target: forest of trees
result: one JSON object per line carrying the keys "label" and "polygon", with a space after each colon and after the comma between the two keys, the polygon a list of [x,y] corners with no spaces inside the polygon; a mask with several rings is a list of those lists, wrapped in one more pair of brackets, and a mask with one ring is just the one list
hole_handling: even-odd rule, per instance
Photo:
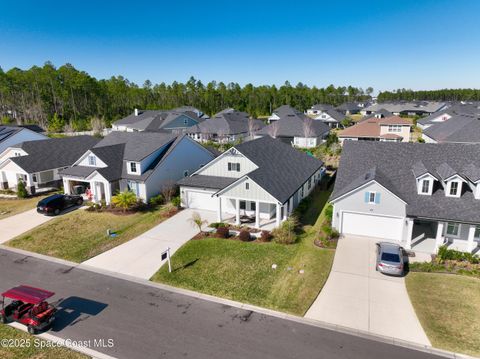
{"label": "forest of trees", "polygon": [[403,100],[408,101],[419,100],[442,101],[480,101],[480,89],[452,89],[430,90],[424,90],[416,91],[405,89],[399,89],[395,91],[388,91],[380,92],[378,96],[378,102]]}
{"label": "forest of trees", "polygon": [[228,107],[247,112],[254,117],[268,115],[277,107],[284,104],[289,104],[303,111],[317,103],[326,103],[337,105],[347,101],[363,100],[370,97],[373,92],[373,88],[337,87],[331,85],[325,88],[309,87],[301,83],[293,86],[286,82],[281,87],[263,85],[259,86],[248,84],[243,87],[236,83],[211,82],[204,84],[192,77],[185,83],[180,82],[153,84],[148,80],[140,87],[121,76],[113,77],[107,80],[98,80],[83,71],[79,71],[69,64],[57,68],[48,62],[42,67],[35,66],[27,70],[13,68],[5,72],[0,67],[0,117],[3,122],[16,122],[20,124],[34,123],[57,132],[66,126],[76,131],[90,129],[92,120],[103,121],[108,125],[112,121],[132,113],[134,108],[147,109],[169,109],[185,105],[197,107],[210,116]]}

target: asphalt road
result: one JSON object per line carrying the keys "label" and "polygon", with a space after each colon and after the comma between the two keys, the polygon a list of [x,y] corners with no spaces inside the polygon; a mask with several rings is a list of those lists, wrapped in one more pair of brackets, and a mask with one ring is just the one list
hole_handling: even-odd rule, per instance
{"label": "asphalt road", "polygon": [[341,358],[369,359],[376,358],[407,358],[411,359],[432,358],[437,356],[404,348],[265,315],[178,294],[136,283],[13,253],[0,249],[0,292],[19,284],[25,284],[42,287],[57,293],[53,300],[58,303],[59,309],[56,322],[50,333],[62,338],[76,340],[113,339],[114,346],[110,348],[91,348],[119,358],[223,358],[326,358],[330,359]]}

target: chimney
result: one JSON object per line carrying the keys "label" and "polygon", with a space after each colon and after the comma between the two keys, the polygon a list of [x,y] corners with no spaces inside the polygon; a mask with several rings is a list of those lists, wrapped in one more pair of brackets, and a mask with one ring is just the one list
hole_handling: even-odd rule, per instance
{"label": "chimney", "polygon": [[138,110],[136,107],[134,110],[134,115],[137,116],[138,116]]}

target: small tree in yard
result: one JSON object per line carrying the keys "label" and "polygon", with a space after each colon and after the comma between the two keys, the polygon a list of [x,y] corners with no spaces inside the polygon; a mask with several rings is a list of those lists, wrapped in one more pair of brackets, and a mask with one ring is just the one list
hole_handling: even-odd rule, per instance
{"label": "small tree in yard", "polygon": [[274,229],[272,232],[275,242],[282,244],[292,244],[296,242],[296,235],[295,230],[298,224],[298,220],[295,216],[291,216],[291,217],[284,221],[279,227]]}
{"label": "small tree in yard", "polygon": [[161,193],[166,202],[170,202],[175,195],[177,191],[177,188],[174,182],[170,182],[166,183],[162,186]]}
{"label": "small tree in yard", "polygon": [[17,197],[20,198],[24,198],[28,197],[28,192],[26,188],[25,184],[21,178],[18,182],[17,187]]}
{"label": "small tree in yard", "polygon": [[127,209],[128,209],[135,205],[137,202],[137,197],[132,191],[126,190],[122,192],[120,192],[116,195],[112,197],[112,203],[117,207],[122,208],[125,213]]}
{"label": "small tree in yard", "polygon": [[194,212],[189,220],[192,225],[198,227],[199,231],[202,232],[203,232],[202,228],[203,226],[208,224],[208,221],[202,219],[199,213],[198,212]]}

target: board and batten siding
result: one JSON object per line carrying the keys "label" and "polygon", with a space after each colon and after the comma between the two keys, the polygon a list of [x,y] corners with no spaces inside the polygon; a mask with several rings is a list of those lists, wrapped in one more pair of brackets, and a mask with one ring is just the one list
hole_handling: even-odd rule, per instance
{"label": "board and batten siding", "polygon": [[[213,161],[202,168],[202,169],[196,173],[200,175],[213,176],[224,177],[239,178],[246,174],[247,174],[258,168],[253,162],[239,153],[234,155],[229,152],[222,155]],[[240,171],[228,171],[228,162],[235,163],[240,163]]]}
{"label": "board and batten siding", "polygon": [[[278,201],[270,194],[260,186],[252,180],[248,178],[243,178],[237,182],[225,191],[221,193],[220,197],[227,197],[238,198],[242,200],[258,201],[262,202],[277,203]],[[246,189],[246,183],[248,183],[249,189]]]}
{"label": "board and batten siding", "polygon": [[[333,211],[332,226],[339,231],[341,228],[341,222],[342,212],[351,212],[368,214],[372,215],[400,217],[405,219],[406,215],[406,204],[389,191],[375,182],[373,182],[368,185],[351,192],[341,199],[334,201],[333,206]],[[376,204],[370,204],[365,201],[365,192],[373,192],[380,193],[380,203]]]}
{"label": "board and batten siding", "polygon": [[[76,165],[80,166],[93,167],[104,168],[108,165],[104,162],[97,156],[92,152],[91,151],[87,151],[80,159],[80,160],[76,162]],[[90,155],[95,157],[95,162],[96,162],[95,166],[90,165],[89,160]]]}

